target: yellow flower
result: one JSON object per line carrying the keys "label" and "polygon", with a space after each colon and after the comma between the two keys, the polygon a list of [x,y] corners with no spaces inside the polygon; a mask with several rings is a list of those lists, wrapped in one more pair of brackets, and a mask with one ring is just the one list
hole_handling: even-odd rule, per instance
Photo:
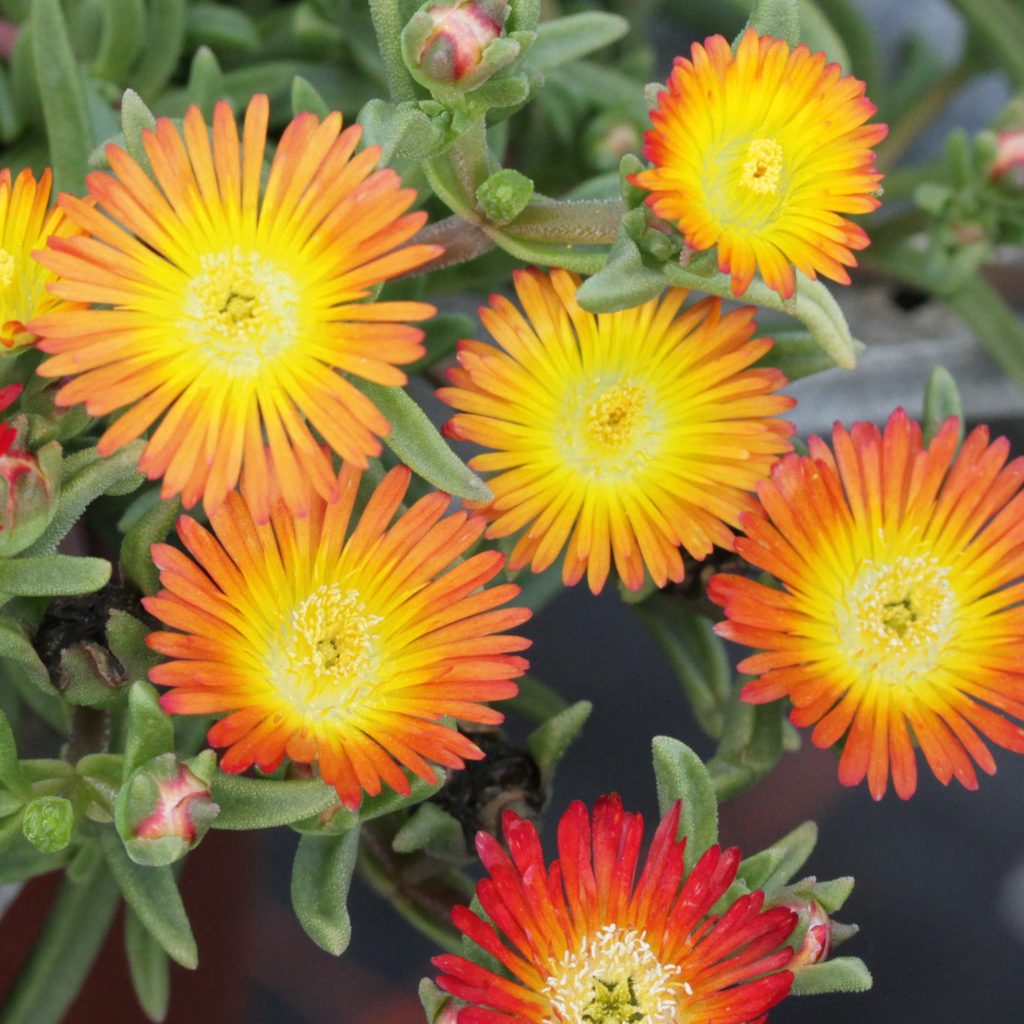
{"label": "yellow flower", "polygon": [[788,299],[795,293],[794,266],[813,280],[819,273],[841,283],[850,283],[846,268],[857,264],[851,250],[866,248],[867,234],[843,215],[870,212],[880,205],[876,196],[882,175],[875,170],[872,148],[886,136],[887,126],[865,124],[877,109],[864,95],[864,84],[801,45],[791,51],[786,43],[746,30],[735,55],[726,39],[716,35],[692,46],[691,59],[679,58],[652,115],[653,129],[647,133],[645,153],[655,166],[632,177],[634,183],[651,192],[647,202],[659,217],[677,223],[691,249],[705,250],[717,245],[719,270],[731,274],[734,294],[743,294],[758,268],[767,285]]}
{"label": "yellow flower", "polygon": [[54,281],[54,275],[32,259],[31,252],[44,244],[49,236],[67,237],[80,231],[58,208],[49,209],[52,174],[48,168],[37,182],[31,170],[23,169],[12,183],[11,172],[6,168],[0,171],[0,343],[9,348],[28,345],[36,339],[26,324],[35,317],[55,309],[81,310],[81,304],[66,302],[47,291],[47,285]]}
{"label": "yellow flower", "polygon": [[108,455],[158,423],[138,464],[150,478],[162,477],[164,498],[180,493],[187,508],[201,499],[212,514],[242,476],[258,521],[269,516],[270,477],[277,477],[285,503],[300,517],[308,512],[310,491],[301,484],[305,476],[327,501],[338,497],[333,464],[312,431],[346,459],[363,468],[390,427],[378,410],[344,375],[399,386],[407,377],[396,367],[421,355],[421,330],[394,321],[426,318],[434,308],[418,302],[364,302],[376,285],[419,266],[440,253],[438,246],[402,245],[425,223],[425,213],[405,213],[416,197],[390,169],[373,171],[380,152],[374,146],[354,156],[361,129],[341,129],[341,115],[298,115],[284,131],[262,189],[268,98],[257,95],[248,106],[241,142],[228,104],[217,104],[211,134],[196,106],[184,116],[183,134],[166,118],[142,138],[157,184],[125,152],[112,145],[107,150],[113,174],[93,173],[87,183],[98,208],[68,195],[59,200],[69,217],[93,236],[53,240],[38,261],[61,277],[52,290],[65,299],[105,305],[82,312],[55,312],[32,321],[44,351],[55,355],[39,368],[43,376],[73,376],[56,397],[61,405],[83,402],[94,417],[125,409],[99,440],[100,452]]}
{"label": "yellow flower", "polygon": [[484,702],[512,697],[527,662],[513,653],[530,646],[526,639],[505,633],[530,617],[528,609],[500,607],[519,593],[513,584],[483,588],[501,569],[504,557],[492,550],[464,557],[485,529],[483,519],[460,512],[447,516],[449,497],[436,492],[419,500],[392,523],[408,487],[410,471],[399,467],[385,476],[350,531],[350,519],[361,473],[346,463],[337,479],[339,500],[328,505],[307,486],[308,518],[296,519],[280,499],[273,500],[270,522],[257,524],[247,497],[234,492],[211,518],[213,535],[188,516],[179,519],[178,534],[189,556],[171,545],[153,545],[153,555],[165,590],[143,602],[152,614],[179,632],[154,632],[147,639],[153,649],[173,659],[151,670],[152,681],[171,688],[161,701],[165,710],[178,714],[228,713],[208,732],[211,745],[228,748],[221,760],[223,771],[240,772],[254,765],[271,772],[287,756],[298,763],[315,763],[348,807],[358,807],[363,792],[376,795],[384,783],[407,795],[410,784],[400,765],[433,783],[432,761],[455,769],[483,755],[467,736],[439,721],[443,716],[492,725],[503,718]]}
{"label": "yellow flower", "polygon": [[678,289],[642,306],[613,314],[589,315],[576,302],[577,277],[559,269],[547,275],[535,270],[516,273],[515,286],[527,317],[500,295],[481,311],[482,320],[502,349],[476,341],[462,342],[451,388],[441,389],[438,397],[460,411],[445,428],[448,435],[493,449],[470,460],[471,467],[492,474],[489,537],[503,537],[522,531],[510,558],[510,567],[544,571],[564,549],[563,580],[574,585],[586,572],[592,592],[601,591],[613,563],[627,588],[642,586],[645,567],[657,585],[684,578],[681,545],[695,558],[705,558],[716,544],[731,549],[739,513],[755,507],[750,493],[788,446],[791,425],[775,417],[793,406],[793,400],[774,393],[787,382],[778,370],[749,368],[772,347],[768,339],[753,340],[753,309],[745,308],[723,316],[718,299],[704,299],[679,313],[688,292]]}

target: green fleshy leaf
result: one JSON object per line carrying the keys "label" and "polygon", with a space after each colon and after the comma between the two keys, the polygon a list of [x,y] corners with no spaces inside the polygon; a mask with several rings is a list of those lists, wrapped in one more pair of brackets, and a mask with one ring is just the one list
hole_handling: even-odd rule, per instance
{"label": "green fleshy leaf", "polygon": [[629,22],[621,16],[599,11],[589,11],[550,20],[536,26],[536,38],[525,57],[525,64],[530,68],[543,71],[577,60],[605,47],[622,38],[629,32]]}
{"label": "green fleshy leaf", "polygon": [[62,483],[60,499],[54,516],[44,533],[24,553],[27,557],[54,553],[59,543],[77,521],[87,507],[98,497],[106,493],[113,487],[134,478],[141,482],[144,478],[135,469],[145,443],[140,440],[131,443],[107,458],[100,458],[93,448],[64,460],[65,477]]}
{"label": "green fleshy leaf", "polygon": [[217,58],[209,47],[203,45],[196,50],[191,63],[187,87],[188,102],[198,106],[208,123],[212,118],[216,102],[228,98],[224,76]]}
{"label": "green fleshy leaf", "polygon": [[155,594],[159,588],[159,572],[153,563],[150,551],[151,545],[163,541],[171,530],[181,511],[180,499],[176,497],[167,501],[160,501],[140,518],[127,532],[121,546],[119,564],[122,575],[133,581],[147,595]]}
{"label": "green fleshy leaf", "polygon": [[94,144],[81,73],[74,57],[60,0],[33,0],[31,15],[32,42],[39,94],[42,103],[49,149],[54,176],[54,193],[63,191],[78,194],[83,193],[88,158]]}
{"label": "green fleshy leaf", "polygon": [[103,0],[103,26],[98,50],[92,66],[92,72],[98,78],[119,84],[128,79],[131,70],[146,41],[146,8],[143,0]]}
{"label": "green fleshy leaf", "polygon": [[112,828],[104,828],[100,833],[100,846],[110,871],[121,890],[126,902],[139,918],[140,922],[172,960],[189,969],[194,969],[198,963],[198,952],[172,869],[168,867],[144,867],[132,862],[121,841]]}
{"label": "green fleshy leaf", "polygon": [[785,40],[793,47],[800,41],[800,7],[799,0],[758,0],[747,23],[747,28],[754,28],[759,34]]}
{"label": "green fleshy leaf", "polygon": [[146,929],[134,911],[129,908],[125,911],[124,928],[124,946],[133,988],[140,1005],[148,1019],[158,1024],[166,1018],[170,992],[169,960],[161,946]]}
{"label": "green fleshy leaf", "polygon": [[416,104],[410,103],[395,105],[376,98],[370,100],[359,112],[357,120],[364,130],[364,141],[367,146],[376,145],[381,149],[381,165],[390,164],[397,158],[420,159],[435,155],[442,150],[446,142],[446,132]]}
{"label": "green fleshy leaf", "polygon": [[552,688],[532,675],[523,675],[517,681],[519,691],[518,695],[504,703],[505,708],[539,723],[543,723],[567,708],[567,703],[563,697]]}
{"label": "green fleshy leaf", "polygon": [[923,423],[924,444],[929,444],[948,417],[957,417],[959,421],[959,435],[962,443],[964,432],[964,416],[961,398],[954,378],[944,366],[934,366],[928,380],[925,393]]}
{"label": "green fleshy leaf", "polygon": [[127,678],[131,680],[144,680],[148,678],[149,672],[162,658],[144,643],[151,630],[132,614],[116,609],[109,613],[106,635],[109,648],[124,668]]}
{"label": "green fleshy leaf", "polygon": [[539,767],[543,778],[548,779],[572,742],[576,739],[593,709],[592,703],[588,701],[580,701],[564,709],[546,721],[530,734],[527,740],[527,748]]}
{"label": "green fleshy leaf", "polygon": [[465,859],[466,847],[462,828],[458,821],[436,804],[427,802],[420,805],[398,831],[392,842],[392,848],[399,853],[412,853],[423,851],[445,859]]}
{"label": "green fleshy leaf", "polygon": [[154,758],[174,750],[174,731],[172,718],[161,710],[156,689],[145,681],[136,681],[131,686],[128,697],[127,735],[125,740],[124,775],[125,779]]}
{"label": "green fleshy leaf", "polygon": [[813,995],[834,992],[854,993],[867,991],[871,989],[873,982],[870,972],[861,959],[854,957],[840,957],[809,966],[796,970],[791,995]]}
{"label": "green fleshy leaf", "polygon": [[142,138],[143,132],[154,132],[156,128],[156,119],[137,92],[131,89],[126,89],[122,97],[121,104],[121,126],[126,149],[130,156],[152,177],[152,172],[147,154],[144,147]]}
{"label": "green fleshy leaf", "polygon": [[303,820],[338,807],[339,801],[335,790],[319,779],[284,781],[243,777],[219,772],[214,776],[211,791],[212,799],[222,808],[214,824],[215,828],[234,830],[275,827]]}
{"label": "green fleshy leaf", "polygon": [[26,677],[40,690],[48,696],[57,697],[56,691],[52,685],[47,671],[21,623],[7,617],[0,617],[0,658],[6,658],[17,662],[24,667]]}
{"label": "green fleshy leaf", "polygon": [[712,738],[721,738],[725,727],[726,712],[731,700],[731,671],[723,643],[714,633],[710,620],[682,606],[678,601],[656,591],[634,607],[661,647],[678,679],[701,727]]}
{"label": "green fleshy leaf", "polygon": [[70,847],[55,854],[43,854],[27,842],[21,833],[20,822],[16,829],[17,840],[0,853],[0,885],[25,881],[43,874],[63,868],[67,863],[71,853]]}
{"label": "green fleshy leaf", "polygon": [[0,784],[8,789],[14,794],[24,799],[31,797],[32,791],[22,774],[14,736],[7,717],[4,713],[0,710]]}
{"label": "green fleshy leaf", "polygon": [[680,837],[685,836],[687,840],[684,853],[685,868],[689,872],[703,853],[718,841],[718,810],[714,787],[705,765],[688,746],[670,737],[659,736],[654,738],[652,745],[659,807],[662,815],[666,814],[677,800],[681,800]]}
{"label": "green fleshy leaf", "polygon": [[110,580],[112,567],[105,559],[54,554],[43,556],[0,560],[0,592],[18,596],[55,596],[90,593],[100,589]]}
{"label": "green fleshy leaf", "polygon": [[813,889],[814,896],[830,916],[841,909],[852,893],[855,886],[855,879],[849,875],[825,882],[815,882]]}
{"label": "green fleshy leaf", "polygon": [[493,496],[489,488],[456,455],[416,402],[402,388],[388,387],[361,379],[353,382],[374,404],[391,425],[393,431],[384,440],[403,462],[431,485],[452,496],[483,502],[491,500]]}
{"label": "green fleshy leaf", "polygon": [[725,727],[717,751],[708,766],[719,801],[730,799],[754,785],[774,768],[782,755],[786,724],[781,702],[754,706],[735,699],[728,704]]}
{"label": "green fleshy leaf", "polygon": [[188,8],[186,19],[186,45],[194,49],[204,45],[216,52],[227,54],[256,54],[261,49],[262,43],[259,33],[252,19],[242,11],[213,3],[191,3]]}
{"label": "green fleshy leaf", "polygon": [[341,835],[318,836],[307,834],[300,838],[292,868],[291,893],[293,908],[302,927],[318,946],[333,955],[340,956],[348,946],[351,936],[351,925],[346,905],[359,845],[359,831],[354,829]]}
{"label": "green fleshy leaf", "polygon": [[428,1024],[436,1024],[442,1012],[452,1002],[452,997],[441,991],[431,979],[423,977],[418,988],[418,995],[425,1011]]}
{"label": "green fleshy leaf", "polygon": [[291,94],[291,103],[294,117],[306,112],[311,113],[322,119],[328,116],[330,112],[330,107],[311,83],[300,75],[296,75],[292,81]]}
{"label": "green fleshy leaf", "polygon": [[660,269],[648,264],[632,236],[644,226],[646,215],[644,210],[638,207],[624,215],[604,266],[595,274],[583,282],[576,296],[582,307],[593,313],[612,312],[634,307],[657,298],[669,285]]}
{"label": "green fleshy leaf", "polygon": [[[792,382],[827,370],[834,369],[837,365],[829,352],[825,351],[809,331],[796,330],[770,332],[775,344],[755,365],[756,368],[768,367],[777,368],[784,373],[788,381]],[[865,345],[854,338],[853,345],[857,358],[864,352]]]}
{"label": "green fleshy leaf", "polygon": [[184,48],[186,27],[187,0],[149,0],[147,22],[146,42],[142,49],[139,62],[130,77],[130,81],[141,96],[151,99],[163,88],[173,75]]}
{"label": "green fleshy leaf", "polygon": [[770,847],[774,852],[773,863],[767,873],[754,884],[745,870],[743,874],[752,888],[759,888],[771,892],[787,884],[806,862],[816,845],[818,833],[817,825],[812,821],[806,821]]}
{"label": "green fleshy leaf", "polygon": [[110,875],[97,860],[93,860],[88,870],[75,882],[69,875],[63,883],[27,965],[23,966],[3,1008],[3,1024],[60,1024],[99,952],[118,903],[118,891]]}
{"label": "green fleshy leaf", "polygon": [[16,103],[13,90],[8,80],[8,73],[4,66],[0,64],[0,143],[8,144],[15,140],[21,133],[24,127],[24,120],[23,115]]}

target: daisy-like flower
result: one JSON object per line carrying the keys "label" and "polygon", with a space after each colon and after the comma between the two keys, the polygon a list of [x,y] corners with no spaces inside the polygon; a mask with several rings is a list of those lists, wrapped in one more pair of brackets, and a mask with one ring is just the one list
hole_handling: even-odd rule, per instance
{"label": "daisy-like flower", "polygon": [[272,772],[286,756],[299,763],[313,763],[347,806],[358,807],[363,792],[375,796],[385,784],[406,795],[410,784],[402,767],[431,782],[436,778],[429,762],[455,768],[484,755],[463,734],[439,721],[443,716],[492,725],[504,717],[483,702],[511,697],[527,662],[513,654],[529,646],[529,640],[505,633],[530,617],[526,608],[502,608],[519,590],[508,584],[482,589],[502,568],[502,555],[484,550],[453,566],[480,537],[485,522],[462,511],[446,517],[449,498],[437,492],[421,499],[389,526],[407,490],[410,472],[400,467],[385,475],[346,540],[361,473],[346,463],[337,479],[339,498],[334,504],[307,494],[308,517],[297,519],[282,500],[273,500],[270,522],[259,524],[246,496],[233,491],[211,519],[214,536],[188,516],[178,520],[178,535],[191,557],[166,544],[151,549],[165,590],[143,602],[153,615],[180,632],[154,632],[147,639],[153,649],[173,659],[152,669],[151,680],[172,689],[161,698],[166,711],[181,714],[227,713],[207,734],[213,747],[225,747],[221,769],[236,774],[254,765]]}
{"label": "daisy-like flower", "polygon": [[813,279],[819,273],[840,283],[850,283],[846,268],[857,264],[852,252],[869,244],[865,232],[842,215],[868,213],[880,205],[876,195],[882,175],[875,170],[872,148],[886,136],[887,126],[865,124],[877,109],[864,95],[864,85],[801,44],[791,51],[787,43],[746,30],[735,53],[721,35],[693,44],[690,59],[679,58],[652,115],[653,128],[646,135],[645,154],[655,166],[630,179],[651,193],[647,201],[657,215],[678,225],[691,249],[705,250],[717,245],[719,269],[732,275],[733,292],[741,296],[758,268],[767,285],[789,299],[795,288],[794,266]]}
{"label": "daisy-like flower", "polygon": [[619,313],[592,315],[576,303],[577,278],[561,269],[548,275],[535,270],[516,273],[515,286],[526,317],[507,299],[495,295],[480,316],[501,349],[476,341],[462,341],[451,387],[439,391],[439,398],[460,411],[445,428],[448,436],[494,449],[469,461],[475,470],[497,474],[487,481],[495,496],[487,511],[492,520],[488,537],[505,537],[523,530],[510,557],[510,567],[544,571],[564,549],[563,580],[574,585],[586,572],[592,592],[601,591],[613,563],[625,585],[634,591],[643,584],[645,567],[658,586],[684,578],[680,546],[701,560],[717,545],[730,549],[740,512],[755,506],[750,493],[788,446],[792,426],[776,417],[794,403],[775,392],[787,382],[779,370],[750,368],[772,346],[769,339],[750,340],[755,329],[752,308],[722,315],[719,299],[707,298],[680,312],[688,292],[672,289],[660,299]]}
{"label": "daisy-like flower", "polygon": [[82,310],[82,304],[66,302],[50,292],[47,286],[54,281],[55,275],[32,259],[32,251],[44,245],[49,237],[66,237],[80,232],[79,228],[65,217],[61,209],[49,207],[52,177],[50,169],[45,169],[38,182],[30,169],[23,169],[12,182],[11,172],[7,168],[0,170],[0,344],[8,348],[25,346],[35,341],[35,336],[25,325],[34,318],[55,309]]}
{"label": "daisy-like flower", "polygon": [[1024,458],[1007,463],[1009,445],[1004,437],[990,444],[986,427],[974,429],[957,454],[957,421],[947,421],[926,449],[920,427],[897,409],[883,431],[868,423],[834,427],[832,452],[822,439],[811,438],[809,457],[787,456],[759,488],[762,509],[741,518],[747,537],[736,542],[744,559],[779,578],[781,590],[724,573],[712,579],[708,595],[723,607],[728,620],[716,628],[722,636],[762,650],[740,663],[740,670],[758,677],[743,688],[742,699],[757,704],[789,697],[793,704],[792,721],[799,726],[814,725],[813,743],[825,748],[845,739],[838,775],[844,784],[857,785],[866,777],[876,800],[885,794],[890,773],[897,793],[907,799],[917,788],[915,739],[935,775],[946,785],[955,777],[968,789],[978,786],[973,761],[990,775],[996,766],[985,740],[1024,753],[1024,729],[1010,719],[1024,719],[1024,612],[1020,607],[1024,569]]}
{"label": "daisy-like flower", "polygon": [[740,860],[740,850],[711,847],[686,876],[683,859],[684,840],[677,840],[680,809],[678,802],[660,823],[638,881],[643,818],[625,811],[617,794],[598,799],[592,816],[581,802],[572,804],[558,825],[558,859],[547,869],[534,825],[508,812],[503,819],[507,851],[486,832],[477,835],[477,850],[490,876],[479,883],[476,895],[491,924],[466,907],[454,908],[453,923],[473,942],[505,968],[501,976],[459,955],[435,957],[441,988],[471,1005],[457,1012],[457,1024],[754,1024],[764,1021],[766,1012],[788,995],[794,977],[785,968],[793,953],[784,944],[796,926],[798,916],[784,906],[763,911],[764,893],[759,891],[738,898],[720,917],[710,913],[734,879]]}
{"label": "daisy-like flower", "polygon": [[149,478],[162,477],[164,498],[180,493],[187,508],[202,499],[208,512],[215,512],[242,475],[257,520],[266,521],[273,475],[290,509],[301,517],[309,511],[307,476],[315,492],[331,501],[338,496],[331,461],[311,430],[347,460],[365,468],[367,455],[376,455],[390,424],[345,374],[387,385],[404,385],[407,376],[397,367],[421,355],[421,330],[395,321],[423,319],[435,311],[421,302],[364,302],[376,285],[419,266],[440,253],[439,246],[402,245],[424,224],[426,213],[405,213],[416,197],[390,169],[374,171],[380,150],[373,146],[354,156],[360,127],[342,128],[341,115],[300,114],[284,131],[262,189],[268,98],[258,94],[248,105],[241,142],[228,104],[217,104],[211,133],[196,106],[186,113],[182,133],[166,118],[142,137],[156,183],[121,148],[106,148],[113,174],[92,173],[86,181],[96,205],[63,195],[59,204],[90,236],[55,240],[36,259],[60,277],[51,290],[64,299],[104,305],[84,312],[54,312],[31,321],[51,358],[38,369],[43,376],[74,378],[57,392],[58,404],[83,403],[94,417],[125,409],[103,434],[98,449],[108,455],[158,423],[138,464]]}

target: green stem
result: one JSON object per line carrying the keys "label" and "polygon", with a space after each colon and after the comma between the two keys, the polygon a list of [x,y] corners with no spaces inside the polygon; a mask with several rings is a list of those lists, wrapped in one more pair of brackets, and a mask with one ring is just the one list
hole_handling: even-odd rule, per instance
{"label": "green stem", "polygon": [[519,239],[569,244],[612,244],[625,209],[621,200],[546,200],[530,203],[512,223],[501,229]]}
{"label": "green stem", "polygon": [[879,145],[877,165],[883,171],[895,165],[920,134],[942,110],[950,99],[971,77],[972,71],[966,64],[958,64],[937,79],[919,98],[916,103],[893,124],[887,138]]}
{"label": "green stem", "polygon": [[[802,321],[821,346],[839,367],[852,370],[856,363],[857,350],[844,315],[832,295],[824,285],[798,274],[797,288],[793,299],[785,300],[762,281],[755,277],[740,300],[794,317]],[[675,286],[716,295],[726,300],[735,301],[729,276],[723,274],[705,275],[691,272],[670,263],[665,265],[664,272],[668,281]]]}
{"label": "green stem", "polygon": [[411,244],[440,244],[445,250],[442,255],[410,272],[410,276],[431,272],[473,260],[495,248],[495,241],[479,226],[468,222],[458,215],[452,215],[440,221],[427,225],[411,240]]}
{"label": "green stem", "polygon": [[414,82],[405,65],[401,48],[401,35],[404,24],[400,8],[400,0],[369,0],[370,13],[384,65],[391,99],[397,103],[416,99],[417,95]]}
{"label": "green stem", "polygon": [[65,879],[44,931],[0,1015],[0,1024],[59,1024],[76,995],[101,948],[119,899],[118,889],[101,858],[97,858],[87,876],[75,883]]}

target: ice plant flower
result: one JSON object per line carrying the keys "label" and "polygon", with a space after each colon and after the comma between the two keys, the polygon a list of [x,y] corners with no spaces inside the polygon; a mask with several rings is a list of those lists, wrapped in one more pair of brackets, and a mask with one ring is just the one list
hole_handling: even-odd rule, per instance
{"label": "ice plant flower", "polygon": [[163,497],[180,494],[187,508],[202,499],[208,512],[215,512],[242,475],[257,520],[268,516],[272,475],[293,513],[305,516],[312,492],[331,500],[338,496],[330,455],[314,439],[313,430],[347,460],[363,467],[390,428],[381,413],[344,375],[400,386],[407,378],[398,366],[420,355],[422,331],[397,321],[427,318],[434,308],[419,302],[364,302],[374,286],[419,266],[441,252],[435,245],[402,245],[425,223],[425,213],[404,213],[416,198],[391,169],[374,170],[380,150],[373,146],[354,156],[361,128],[342,129],[341,115],[299,114],[284,131],[261,189],[268,116],[267,96],[256,95],[248,106],[241,141],[227,102],[216,106],[211,135],[197,107],[186,112],[182,133],[166,118],[142,137],[156,183],[118,146],[106,147],[113,174],[94,172],[86,181],[96,205],[65,195],[59,204],[90,236],[54,239],[36,259],[61,277],[51,288],[61,298],[108,305],[75,313],[56,311],[31,321],[49,358],[38,370],[44,377],[72,376],[56,396],[61,406],[83,402],[93,417],[125,409],[100,438],[99,451],[107,455],[154,427],[138,466],[150,478],[163,477]]}
{"label": "ice plant flower", "polygon": [[819,273],[840,283],[850,283],[846,267],[857,265],[852,251],[868,245],[866,233],[843,215],[869,213],[880,205],[876,195],[882,175],[875,170],[872,148],[886,136],[887,126],[866,123],[877,109],[864,95],[864,85],[802,44],[791,51],[787,43],[746,30],[734,55],[728,40],[716,35],[692,46],[690,59],[677,58],[666,89],[659,94],[644,152],[654,166],[630,179],[651,193],[647,201],[657,215],[678,225],[691,249],[706,250],[717,245],[719,270],[731,274],[734,294],[742,295],[758,269],[767,285],[788,299],[795,290],[794,266],[813,279]]}
{"label": "ice plant flower", "polygon": [[529,646],[528,640],[504,633],[530,617],[526,608],[502,608],[519,590],[508,584],[482,589],[502,568],[502,554],[484,550],[449,568],[481,537],[485,522],[462,511],[445,517],[449,497],[436,492],[421,499],[389,526],[407,490],[410,472],[398,467],[384,477],[346,540],[361,473],[346,463],[337,478],[339,500],[329,504],[313,493],[306,496],[310,515],[300,520],[277,498],[268,523],[258,523],[248,497],[233,491],[210,520],[214,536],[187,515],[178,520],[178,535],[191,557],[168,545],[154,545],[152,552],[165,590],[143,602],[153,615],[180,632],[154,632],[147,638],[151,648],[173,659],[151,670],[152,682],[172,688],[160,700],[166,711],[178,714],[226,714],[207,734],[211,746],[225,749],[220,768],[236,774],[254,765],[271,772],[287,756],[297,763],[317,763],[321,774],[348,807],[358,807],[362,793],[379,794],[384,783],[407,795],[410,782],[400,766],[433,783],[432,761],[454,769],[483,755],[465,735],[439,721],[443,716],[479,723],[496,724],[503,716],[483,702],[513,697],[526,662],[513,654]]}
{"label": "ice plant flower", "polygon": [[454,925],[505,969],[501,976],[459,955],[438,955],[439,987],[471,1005],[458,1012],[457,1024],[723,1024],[756,1024],[788,994],[794,976],[785,969],[793,951],[784,944],[797,924],[797,916],[784,906],[763,911],[764,895],[760,890],[738,898],[720,917],[710,912],[730,886],[740,861],[739,850],[711,847],[686,876],[682,857],[686,839],[678,839],[680,808],[678,802],[660,823],[638,881],[643,816],[625,812],[617,794],[599,798],[591,815],[581,802],[573,803],[558,824],[558,859],[547,869],[534,825],[508,812],[503,822],[507,851],[488,833],[478,833],[477,849],[489,876],[479,883],[476,894],[490,924],[465,906],[453,910]]}
{"label": "ice plant flower", "polygon": [[55,275],[34,260],[31,254],[53,236],[64,237],[78,233],[80,229],[66,218],[60,207],[49,207],[52,177],[50,169],[44,170],[38,182],[30,169],[23,169],[12,182],[10,169],[0,169],[0,344],[8,348],[28,345],[36,339],[26,325],[33,318],[58,308],[82,309],[79,303],[70,304],[50,292],[47,286],[53,282]]}
{"label": "ice plant flower", "polygon": [[897,409],[882,431],[868,423],[834,427],[832,451],[819,437],[809,440],[809,457],[787,456],[759,488],[761,509],[741,518],[746,537],[736,542],[739,555],[778,578],[782,589],[723,573],[712,579],[708,595],[724,608],[728,620],[716,627],[722,636],[761,650],[740,663],[739,670],[757,677],[740,691],[744,701],[760,703],[789,698],[796,726],[815,725],[811,740],[823,748],[845,739],[838,773],[844,785],[857,785],[865,778],[876,800],[885,794],[890,774],[898,796],[909,799],[917,785],[915,739],[935,776],[946,785],[955,777],[970,790],[978,785],[972,760],[988,774],[996,770],[986,739],[1008,749],[1024,753],[1024,729],[1011,719],[1024,719],[1024,672],[1019,655],[1024,638],[1024,615],[1020,606],[1024,568],[1024,458],[1007,463],[1009,444],[1003,437],[990,444],[987,427],[975,428],[957,453],[958,422],[949,419],[925,448],[920,427]]}
{"label": "ice plant flower", "polygon": [[565,548],[562,575],[567,585],[577,583],[586,572],[592,592],[601,591],[613,563],[625,585],[634,591],[643,584],[645,567],[657,586],[684,578],[680,546],[701,560],[717,545],[730,549],[740,512],[754,506],[751,493],[781,453],[788,451],[792,427],[776,416],[793,406],[792,400],[775,392],[787,382],[779,370],[750,368],[772,345],[768,339],[753,340],[753,309],[742,309],[723,316],[719,299],[705,299],[680,312],[688,292],[672,289],[660,299],[622,312],[592,315],[576,303],[577,278],[561,269],[548,275],[535,270],[517,272],[515,286],[526,316],[501,295],[480,311],[483,322],[501,348],[475,341],[460,342],[458,367],[449,374],[454,387],[439,390],[439,397],[459,411],[445,428],[448,435],[493,449],[469,461],[474,470],[492,472],[489,538],[522,532],[510,557],[510,567],[544,571]]}

